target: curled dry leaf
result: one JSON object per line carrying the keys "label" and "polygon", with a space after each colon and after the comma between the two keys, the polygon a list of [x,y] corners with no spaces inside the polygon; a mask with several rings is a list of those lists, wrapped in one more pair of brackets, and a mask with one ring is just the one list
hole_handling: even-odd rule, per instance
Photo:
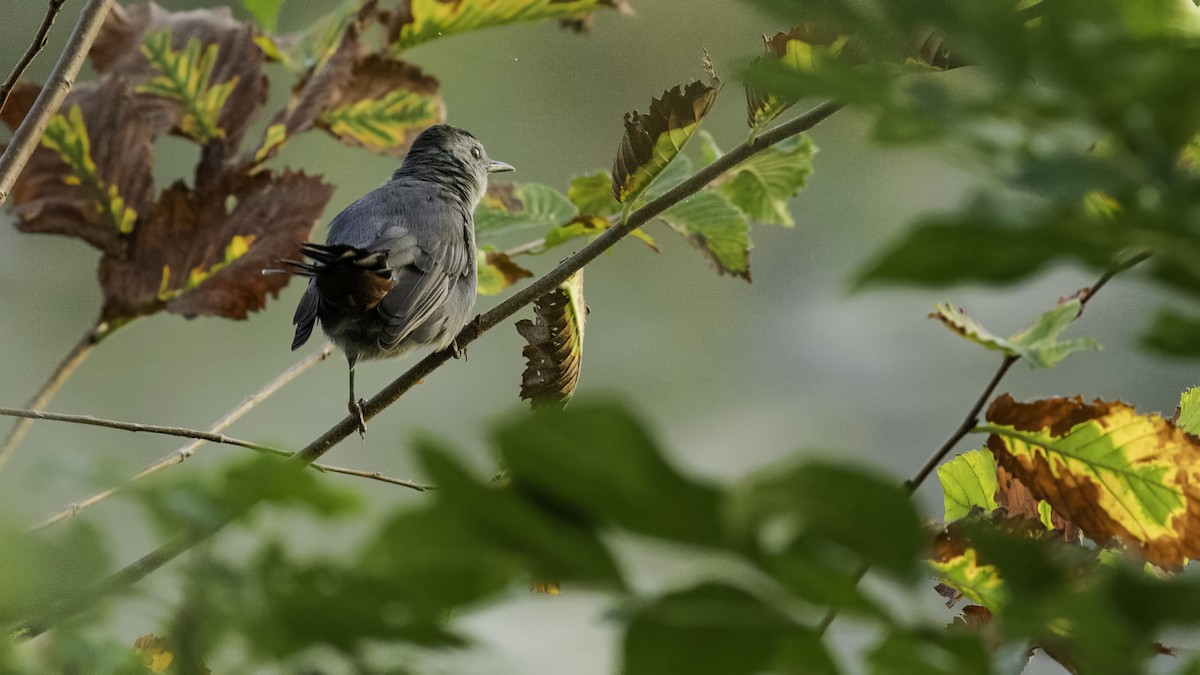
{"label": "curled dry leaf", "polygon": [[715,100],[720,82],[712,72],[711,63],[705,55],[705,66],[708,76],[708,82],[696,81],[685,86],[679,85],[667,91],[659,98],[652,99],[648,113],[631,112],[625,115],[625,132],[617,153],[612,174],[612,193],[619,202],[630,203],[646,190],[680,152],[696,131]]}
{"label": "curled dry leaf", "polygon": [[1086,404],[1080,397],[1047,399],[1023,404],[1004,394],[989,407],[986,423],[978,430],[991,432],[987,443],[1000,465],[1023,483],[1037,499],[1045,499],[1054,511],[1078,526],[1086,536],[1104,546],[1120,541],[1139,551],[1150,562],[1165,567],[1177,567],[1200,554],[1200,440],[1156,415],[1139,415],[1128,404],[1098,400]]}
{"label": "curled dry leaf", "polygon": [[535,321],[523,320],[516,324],[517,330],[530,343],[522,350],[528,364],[522,376],[520,397],[530,401],[533,408],[560,408],[565,406],[575,391],[580,374],[587,309],[583,297],[583,270],[581,269],[562,284],[534,302]]}

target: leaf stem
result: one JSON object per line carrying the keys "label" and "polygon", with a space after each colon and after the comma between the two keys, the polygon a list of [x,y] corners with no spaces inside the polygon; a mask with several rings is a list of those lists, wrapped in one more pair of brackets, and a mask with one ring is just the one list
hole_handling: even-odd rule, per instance
{"label": "leaf stem", "polygon": [[[703,188],[713,180],[749,157],[786,139],[810,129],[842,108],[841,103],[825,102],[749,141],[744,142],[663,194],[636,210],[550,271],[467,325],[456,338],[455,344],[461,349],[562,283],[573,274],[598,257],[635,229]],[[18,627],[11,636],[16,642],[31,639],[109,595],[128,588],[181,554],[208,539],[230,522],[232,518],[203,529],[178,536],[89,589],[55,603],[38,616]],[[363,418],[369,420],[392,404],[419,382],[452,358],[453,349],[445,349],[428,355],[370,399],[362,408]],[[310,465],[335,445],[357,431],[359,420],[349,415],[295,455],[295,461]]]}
{"label": "leaf stem", "polygon": [[48,42],[48,33],[66,0],[49,0],[48,8],[42,22],[31,43],[6,80],[0,87],[0,111],[1,113],[12,90],[19,81],[28,67]]}
{"label": "leaf stem", "polygon": [[115,0],[88,0],[81,13],[48,79],[25,118],[15,131],[8,146],[0,157],[0,205],[6,201],[18,176],[40,141],[52,117],[58,110],[69,92],[104,21]]}

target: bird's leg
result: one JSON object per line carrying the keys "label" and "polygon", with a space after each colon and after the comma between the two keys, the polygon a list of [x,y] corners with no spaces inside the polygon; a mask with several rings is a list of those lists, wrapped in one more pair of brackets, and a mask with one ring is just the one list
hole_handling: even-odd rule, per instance
{"label": "bird's leg", "polygon": [[454,358],[457,359],[461,358],[465,361],[467,361],[467,352],[465,347],[460,348],[458,344],[457,337],[451,343],[451,348]]}
{"label": "bird's leg", "polygon": [[358,425],[358,431],[361,438],[365,438],[365,420],[362,408],[365,403],[363,399],[356,399],[355,395],[354,378],[356,359],[351,358],[349,365],[349,401],[348,408],[349,414],[357,419]]}

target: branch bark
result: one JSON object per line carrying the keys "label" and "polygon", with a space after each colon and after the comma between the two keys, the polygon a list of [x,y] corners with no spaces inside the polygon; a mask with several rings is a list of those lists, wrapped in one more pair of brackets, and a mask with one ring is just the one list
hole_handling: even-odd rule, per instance
{"label": "branch bark", "polygon": [[82,10],[75,26],[47,81],[24,120],[14,133],[10,143],[0,158],[0,205],[6,201],[18,176],[42,137],[52,116],[57,112],[70,89],[109,11],[115,0],[89,0]]}
{"label": "branch bark", "polygon": [[[556,287],[634,230],[703,188],[712,181],[752,155],[811,128],[841,109],[841,104],[826,102],[738,146],[636,211],[550,271],[465,327],[455,341],[460,350],[526,306]],[[179,536],[109,577],[95,586],[70,598],[65,598],[39,616],[17,628],[10,636],[17,642],[33,638],[109,595],[126,589],[191,548],[206,541],[233,519],[201,531]],[[369,400],[362,408],[363,417],[369,420],[391,405],[416,384],[452,358],[452,350],[446,349],[428,355]],[[348,416],[295,455],[295,460],[309,465],[358,429],[358,419]]]}
{"label": "branch bark", "polygon": [[66,0],[50,0],[45,16],[32,42],[11,72],[4,84],[0,86],[0,111],[2,111],[12,90],[20,80],[25,71],[37,55],[47,44],[49,31]]}

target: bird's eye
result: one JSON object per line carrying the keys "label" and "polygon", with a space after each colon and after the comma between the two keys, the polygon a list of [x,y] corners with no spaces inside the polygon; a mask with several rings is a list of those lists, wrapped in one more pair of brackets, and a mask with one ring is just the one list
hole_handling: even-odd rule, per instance
{"label": "bird's eye", "polygon": [[473,158],[478,159],[482,158],[482,152],[480,147],[476,146],[471,148],[471,154]]}

